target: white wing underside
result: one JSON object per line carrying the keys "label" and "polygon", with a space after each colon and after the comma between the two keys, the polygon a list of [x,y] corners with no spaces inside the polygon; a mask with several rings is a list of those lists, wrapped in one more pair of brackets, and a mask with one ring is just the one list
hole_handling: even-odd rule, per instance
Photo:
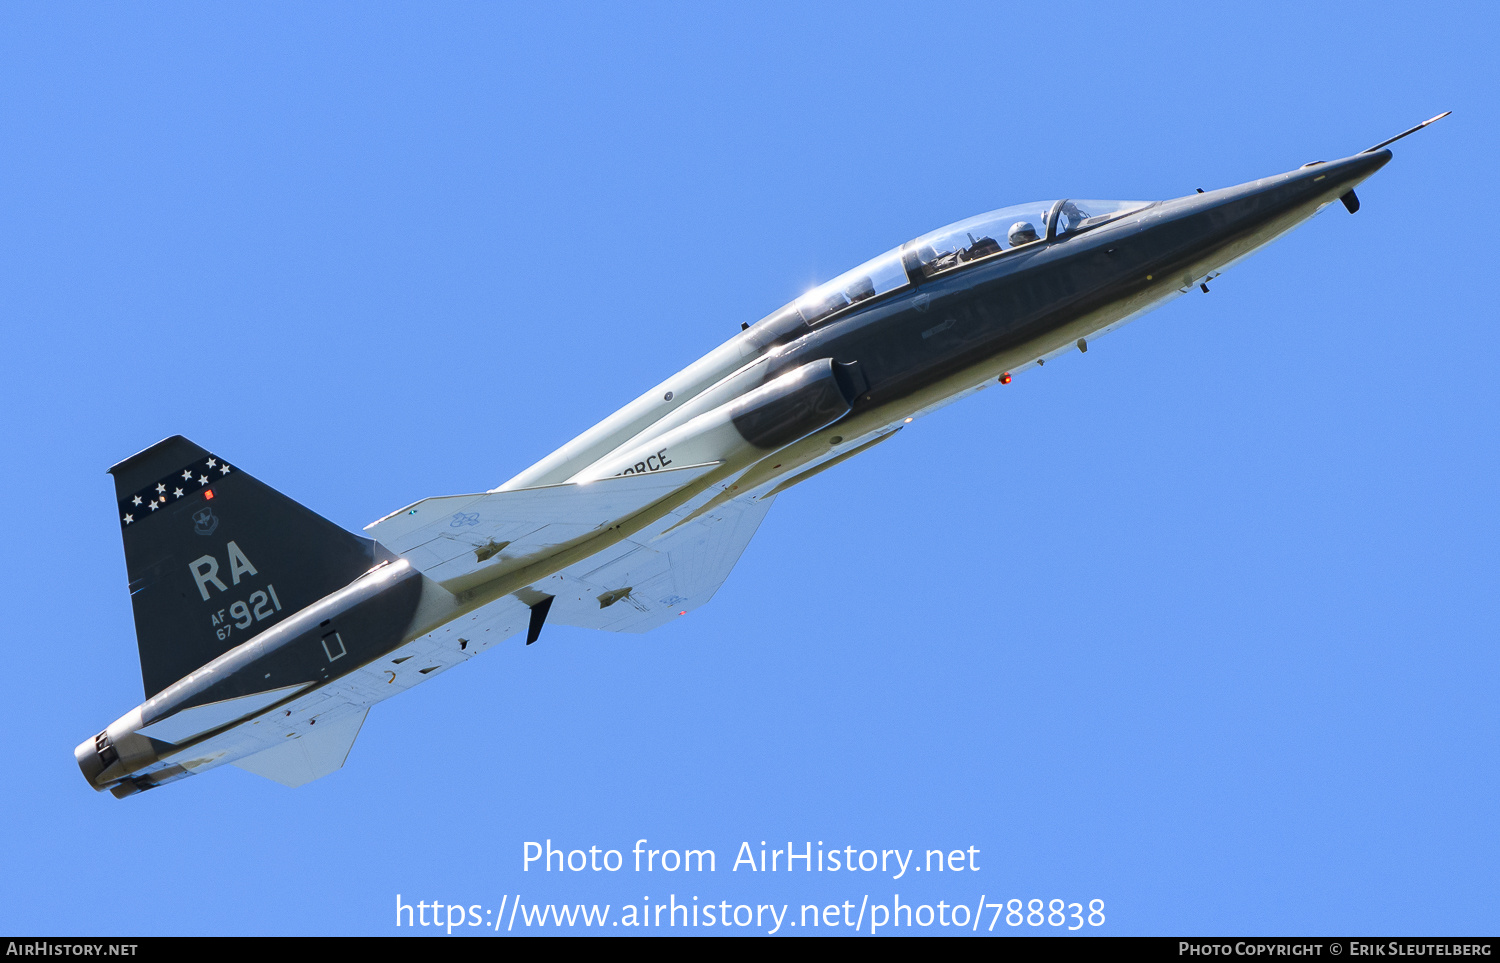
{"label": "white wing underside", "polygon": [[[449,586],[471,584],[475,578],[488,579],[543,558],[565,544],[599,530],[694,481],[715,466],[711,464],[606,479],[596,482],[426,499],[367,526],[366,531],[432,579]],[[708,601],[726,579],[774,500],[745,498],[731,501],[682,524],[697,501],[681,507],[632,537],[531,586],[532,591],[555,597],[547,622],[614,631],[646,632]]]}
{"label": "white wing underside", "polygon": [[538,488],[427,498],[365,527],[368,533],[430,578],[445,584],[477,578],[490,579],[554,553],[559,547],[600,530],[687,485],[716,466],[705,464],[649,473],[618,476],[587,483],[571,483]]}
{"label": "white wing underside", "polygon": [[[371,705],[423,682],[526,629],[530,608],[514,596],[506,596],[444,625],[337,680],[198,746],[171,760],[193,770],[225,762],[288,786],[299,786],[341,768]],[[623,632],[647,632],[709,601],[729,575],[775,499],[748,497],[731,501],[684,523],[696,503],[684,505],[634,536],[531,586],[532,590],[554,596],[547,623]],[[696,466],[677,477],[584,491],[596,500],[575,499],[584,485],[429,499],[368,527],[384,544],[416,563],[419,557],[452,579],[477,570],[475,549],[517,528],[533,533],[557,526],[550,536],[525,537],[531,545],[572,532],[588,532],[660,497],[713,466]],[[226,703],[204,708],[203,718],[182,719],[171,728],[202,730],[227,718],[232,708]],[[552,493],[530,501],[546,510],[526,519],[517,517],[521,500],[494,496]],[[438,541],[462,543],[457,555],[431,545]],[[465,531],[448,528],[459,515]],[[466,524],[471,513],[479,514],[479,524]]]}
{"label": "white wing underside", "polygon": [[[769,510],[774,499],[745,499],[731,501],[659,536],[662,524],[534,586],[537,590],[555,596],[547,621],[608,631],[647,632],[709,601],[726,579]],[[681,519],[673,514],[665,524],[674,524]]]}

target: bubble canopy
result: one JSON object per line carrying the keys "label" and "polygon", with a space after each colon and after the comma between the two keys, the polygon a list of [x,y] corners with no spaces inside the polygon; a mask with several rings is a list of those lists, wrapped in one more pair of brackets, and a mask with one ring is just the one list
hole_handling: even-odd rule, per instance
{"label": "bubble canopy", "polygon": [[816,287],[794,302],[803,320],[811,324],[858,304],[919,282],[1016,249],[1076,234],[1148,207],[1153,202],[1135,201],[1057,200],[1016,205],[981,214],[932,231]]}

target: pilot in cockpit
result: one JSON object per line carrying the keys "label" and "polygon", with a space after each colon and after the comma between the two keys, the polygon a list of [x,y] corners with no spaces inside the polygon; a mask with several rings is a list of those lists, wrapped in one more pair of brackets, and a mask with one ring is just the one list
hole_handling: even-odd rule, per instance
{"label": "pilot in cockpit", "polygon": [[1007,235],[1008,242],[1012,248],[1035,241],[1039,239],[1035,226],[1030,221],[1018,221],[1009,228]]}

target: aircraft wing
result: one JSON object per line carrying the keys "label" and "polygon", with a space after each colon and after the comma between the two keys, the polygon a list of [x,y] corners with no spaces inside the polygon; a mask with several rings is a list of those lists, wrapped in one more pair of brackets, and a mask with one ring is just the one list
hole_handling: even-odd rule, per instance
{"label": "aircraft wing", "polygon": [[485,570],[486,577],[497,576],[548,555],[561,546],[633,514],[713,469],[717,462],[647,473],[623,475],[584,483],[569,483],[536,488],[427,498],[366,526],[365,531],[431,578],[443,584]]}
{"label": "aircraft wing", "polygon": [[710,600],[728,576],[775,500],[767,498],[758,500],[738,499],[724,504],[651,540],[644,533],[565,571],[560,577],[537,586],[555,595],[548,621],[605,631],[647,632]]}

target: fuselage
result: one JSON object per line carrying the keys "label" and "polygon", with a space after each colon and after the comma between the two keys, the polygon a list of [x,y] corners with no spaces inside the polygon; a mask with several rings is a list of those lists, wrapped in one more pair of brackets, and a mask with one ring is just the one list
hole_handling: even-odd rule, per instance
{"label": "fuselage", "polygon": [[741,492],[790,474],[836,449],[847,449],[999,378],[1035,366],[1179,296],[1312,216],[1387,163],[1389,150],[1314,165],[1234,187],[1149,204],[1071,231],[1062,223],[1069,200],[1022,206],[1048,218],[1036,241],[990,252],[927,276],[911,255],[921,238],[869,263],[895,260],[903,273],[887,290],[818,315],[827,293],[821,288],[771,314],[502,485],[503,491],[615,472],[619,457],[695,416],[817,359],[834,360],[850,411],[824,429],[776,450],[778,468],[750,472]]}
{"label": "fuselage", "polygon": [[[593,564],[625,538],[657,538],[728,501],[767,498],[884,439],[908,422],[969,393],[1041,365],[1191,289],[1341,198],[1390,159],[1382,149],[1232,187],[1155,203],[1056,201],[1005,209],[927,234],[834,279],[766,317],[494,490],[508,492],[699,466],[691,481],[625,517],[540,553],[443,581],[417,570],[396,550],[375,570],[275,624],[163,689],[75,752],[89,782],[123,795],[227,762],[241,761],[300,734],[299,725],[358,726],[365,708],[483,650],[518,630],[549,578]],[[433,665],[408,672],[402,666],[417,653]],[[342,716],[317,714],[335,703],[349,710]],[[330,626],[362,626],[332,636]]]}

